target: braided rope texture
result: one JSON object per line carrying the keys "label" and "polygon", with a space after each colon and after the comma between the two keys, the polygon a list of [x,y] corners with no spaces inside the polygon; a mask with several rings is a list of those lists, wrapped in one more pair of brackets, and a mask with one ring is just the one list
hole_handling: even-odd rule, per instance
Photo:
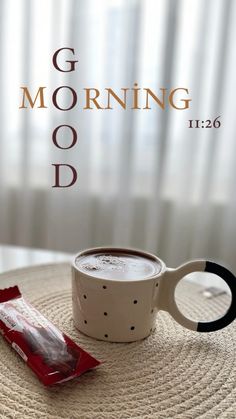
{"label": "braided rope texture", "polygon": [[[0,418],[23,419],[123,419],[134,418],[149,419],[180,418],[184,419],[203,418],[236,418],[236,335],[235,322],[224,330],[209,334],[202,334],[186,330],[180,326],[165,312],[158,312],[156,330],[148,339],[132,343],[121,344],[97,341],[84,335],[76,330],[72,321],[70,266],[66,264],[54,264],[27,268],[9,272],[0,275],[1,288],[7,287],[17,284],[26,298],[39,310],[63,331],[69,335],[81,346],[104,363],[99,367],[72,381],[46,389],[10,346],[0,337]],[[229,296],[222,295],[212,299],[210,304],[206,304],[206,300],[199,291],[199,285],[187,284],[181,286],[179,304],[185,306],[185,312],[199,318],[212,319],[224,311],[229,304]]]}

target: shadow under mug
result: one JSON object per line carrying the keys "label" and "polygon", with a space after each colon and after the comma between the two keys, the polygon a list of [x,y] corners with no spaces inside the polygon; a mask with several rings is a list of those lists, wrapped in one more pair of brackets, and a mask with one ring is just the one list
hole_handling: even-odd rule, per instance
{"label": "shadow under mug", "polygon": [[[175,269],[167,268],[162,260],[152,254],[134,249],[110,247],[100,247],[82,251],[75,256],[72,266],[72,284],[73,318],[76,327],[85,334],[96,339],[114,342],[131,342],[147,337],[155,326],[156,315],[159,310],[167,311],[180,324],[190,330],[201,332],[212,332],[223,328],[230,324],[236,317],[236,278],[228,269],[216,263],[204,260],[189,261]],[[197,322],[189,319],[182,314],[178,308],[175,298],[175,288],[179,281],[188,274],[196,271],[213,273],[219,276],[227,283],[232,295],[231,303],[226,313],[221,317],[215,320],[207,322]],[[142,278],[123,279],[107,278],[96,276],[89,272],[82,270],[77,262],[81,258],[95,254],[111,255],[120,254],[141,257],[158,264],[160,268],[159,272],[153,275]]]}

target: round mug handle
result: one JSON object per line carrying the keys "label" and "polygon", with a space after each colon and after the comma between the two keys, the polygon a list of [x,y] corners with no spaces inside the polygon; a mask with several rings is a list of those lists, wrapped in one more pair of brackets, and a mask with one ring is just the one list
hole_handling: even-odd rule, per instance
{"label": "round mug handle", "polygon": [[[159,309],[168,311],[177,322],[188,329],[200,332],[210,332],[222,329],[231,323],[236,317],[236,277],[226,268],[216,263],[204,260],[197,260],[188,262],[175,269],[167,268],[163,279],[160,283],[160,287],[157,296],[157,305]],[[232,296],[231,303],[226,313],[221,317],[215,320],[207,322],[197,322],[189,319],[182,314],[178,308],[175,299],[175,288],[179,281],[186,275],[195,271],[207,272],[215,274],[222,278],[227,284],[230,289]]]}

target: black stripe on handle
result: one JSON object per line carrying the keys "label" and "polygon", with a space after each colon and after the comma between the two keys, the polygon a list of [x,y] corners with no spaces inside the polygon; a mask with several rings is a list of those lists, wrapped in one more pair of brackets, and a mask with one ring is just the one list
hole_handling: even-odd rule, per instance
{"label": "black stripe on handle", "polygon": [[209,322],[199,322],[198,324],[197,331],[202,332],[209,332],[218,330],[223,328],[230,324],[236,317],[236,279],[234,275],[227,269],[219,264],[207,261],[206,263],[205,272],[213,273],[219,276],[226,282],[230,289],[232,296],[231,304],[229,308],[224,316],[216,320]]}

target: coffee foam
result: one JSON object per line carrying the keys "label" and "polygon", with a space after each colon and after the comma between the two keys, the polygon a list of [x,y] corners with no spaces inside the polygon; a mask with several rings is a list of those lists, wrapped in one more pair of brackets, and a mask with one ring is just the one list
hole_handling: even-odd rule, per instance
{"label": "coffee foam", "polygon": [[92,276],[108,279],[129,280],[139,280],[158,274],[161,269],[161,264],[150,258],[133,253],[125,253],[114,251],[103,253],[101,252],[77,257],[75,263],[80,270]]}

